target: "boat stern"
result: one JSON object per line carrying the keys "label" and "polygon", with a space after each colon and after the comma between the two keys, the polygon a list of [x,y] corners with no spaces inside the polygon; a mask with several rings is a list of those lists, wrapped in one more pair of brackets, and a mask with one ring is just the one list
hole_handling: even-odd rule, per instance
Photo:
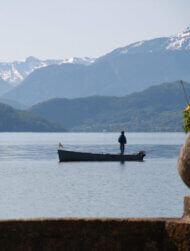
{"label": "boat stern", "polygon": [[146,152],[144,151],[139,151],[138,155],[142,158],[142,161],[143,159],[146,155]]}

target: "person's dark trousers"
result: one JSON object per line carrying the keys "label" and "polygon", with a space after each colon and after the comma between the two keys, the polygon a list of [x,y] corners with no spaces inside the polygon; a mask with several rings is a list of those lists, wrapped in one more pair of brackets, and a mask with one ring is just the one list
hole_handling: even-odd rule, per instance
{"label": "person's dark trousers", "polygon": [[121,155],[125,154],[124,153],[125,148],[125,144],[120,144]]}

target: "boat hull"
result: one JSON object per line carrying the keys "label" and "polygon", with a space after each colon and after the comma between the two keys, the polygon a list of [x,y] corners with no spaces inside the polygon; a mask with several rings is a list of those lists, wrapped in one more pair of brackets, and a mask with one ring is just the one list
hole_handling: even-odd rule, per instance
{"label": "boat hull", "polygon": [[102,154],[90,153],[76,152],[59,149],[58,152],[59,160],[60,162],[77,161],[123,161],[142,161],[146,153],[142,151],[136,154],[129,154],[125,155],[115,154]]}

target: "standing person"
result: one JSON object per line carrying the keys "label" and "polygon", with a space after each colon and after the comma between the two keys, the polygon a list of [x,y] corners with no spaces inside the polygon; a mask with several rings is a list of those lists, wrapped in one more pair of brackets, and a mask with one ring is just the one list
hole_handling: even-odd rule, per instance
{"label": "standing person", "polygon": [[118,141],[120,144],[121,155],[123,155],[125,150],[125,145],[127,142],[126,135],[125,137],[125,132],[123,131],[121,131],[121,134],[118,140]]}

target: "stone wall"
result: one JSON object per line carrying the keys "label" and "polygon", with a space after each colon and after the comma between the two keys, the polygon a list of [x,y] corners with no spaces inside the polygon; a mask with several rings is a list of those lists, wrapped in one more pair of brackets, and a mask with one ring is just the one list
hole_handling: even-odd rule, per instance
{"label": "stone wall", "polygon": [[37,251],[40,250],[48,251],[53,250],[76,250],[84,251],[87,250],[109,251],[107,250],[152,250],[190,250],[190,222],[186,219],[158,219],[145,218],[141,219],[45,219],[23,220],[14,220],[0,221],[0,250],[28,251],[33,250]]}

